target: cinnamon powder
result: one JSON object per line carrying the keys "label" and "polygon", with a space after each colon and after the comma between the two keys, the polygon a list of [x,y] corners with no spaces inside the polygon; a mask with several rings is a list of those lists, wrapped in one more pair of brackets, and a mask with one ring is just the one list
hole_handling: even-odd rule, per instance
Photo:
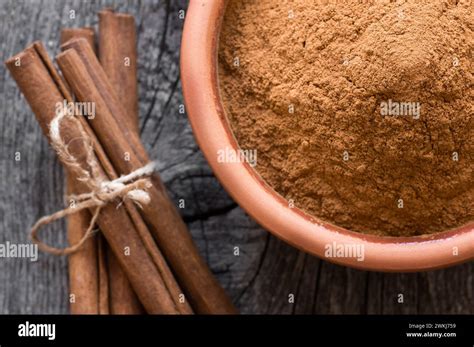
{"label": "cinnamon powder", "polygon": [[439,232],[473,221],[473,183],[472,170],[473,148],[473,75],[474,21],[472,1],[373,1],[315,2],[311,0],[231,0],[227,7],[220,38],[219,59],[220,87],[224,106],[237,141],[243,149],[256,149],[258,153],[257,171],[270,186],[296,206],[321,219],[354,231],[380,235],[409,236]]}

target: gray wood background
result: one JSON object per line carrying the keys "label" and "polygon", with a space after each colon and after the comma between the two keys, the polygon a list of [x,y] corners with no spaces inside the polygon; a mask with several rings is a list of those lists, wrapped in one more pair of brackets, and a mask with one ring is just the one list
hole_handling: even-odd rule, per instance
{"label": "gray wood background", "polygon": [[[179,113],[179,105],[183,103],[179,75],[179,51],[183,20],[179,18],[179,11],[187,8],[184,0],[152,1],[66,0],[0,0],[0,53],[2,62],[34,40],[42,40],[52,55],[58,52],[59,30],[64,27],[97,25],[96,12],[107,5],[134,14],[138,24],[141,136],[152,157],[158,160],[161,174],[174,200],[185,199],[186,207],[181,212],[210,267],[243,313],[317,313],[324,314],[349,313],[353,314],[432,313],[474,313],[474,263],[470,263],[438,271],[408,274],[389,274],[359,271],[331,264],[298,251],[267,233],[245,214],[227,194],[213,175],[195,142],[186,115]],[[61,208],[64,189],[62,169],[44,138],[28,106],[2,64],[0,68],[0,178],[0,242],[28,243],[29,228],[38,217]],[[68,313],[67,259],[41,254],[37,262],[21,259],[0,259],[0,313]],[[48,243],[65,245],[64,222],[58,222],[46,230],[45,237]],[[76,20],[70,20],[68,16],[70,10],[76,10]],[[295,294],[295,304],[288,303],[288,294]],[[234,246],[240,247],[240,257],[233,256]],[[404,294],[404,304],[397,303],[398,294]],[[21,152],[21,161],[15,161],[15,152]]]}

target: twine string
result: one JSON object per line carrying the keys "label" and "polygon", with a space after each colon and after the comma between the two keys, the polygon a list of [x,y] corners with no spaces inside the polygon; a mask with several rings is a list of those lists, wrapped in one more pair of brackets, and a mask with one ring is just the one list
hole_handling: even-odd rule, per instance
{"label": "twine string", "polygon": [[[75,253],[82,248],[87,239],[95,234],[94,227],[99,216],[105,205],[119,198],[122,200],[129,199],[139,206],[150,203],[150,198],[146,190],[151,184],[148,178],[155,170],[155,163],[151,162],[144,166],[126,175],[121,176],[114,180],[104,180],[98,161],[95,155],[91,140],[80,123],[74,116],[64,112],[59,112],[50,124],[49,133],[52,145],[61,160],[69,170],[73,171],[79,181],[83,182],[90,191],[82,194],[69,196],[74,202],[74,204],[52,214],[44,216],[35,223],[31,230],[32,241],[37,244],[39,249],[45,252],[56,255],[67,255]],[[90,223],[87,230],[78,242],[68,247],[62,248],[57,248],[49,245],[40,240],[38,234],[42,227],[55,221],[79,212],[85,209],[94,209]],[[86,161],[88,169],[83,168],[78,159],[70,153],[68,146],[61,136],[60,127],[62,120],[67,119],[75,123],[80,132],[80,137],[84,142],[86,153]]]}

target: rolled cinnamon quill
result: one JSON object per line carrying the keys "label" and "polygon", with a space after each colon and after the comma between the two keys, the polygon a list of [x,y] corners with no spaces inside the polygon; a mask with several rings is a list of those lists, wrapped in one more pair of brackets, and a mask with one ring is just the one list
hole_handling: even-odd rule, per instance
{"label": "rolled cinnamon quill", "polygon": [[[68,257],[69,274],[69,286],[71,295],[75,298],[70,302],[70,312],[73,314],[105,314],[109,313],[109,282],[106,257],[102,236],[99,234],[94,237],[88,239],[84,244],[81,250],[73,254]],[[80,241],[89,226],[92,217],[88,210],[83,210],[71,215],[67,217],[67,231],[69,244],[75,244]],[[95,47],[95,34],[92,28],[70,28],[61,30],[61,44],[73,38],[77,38],[81,37],[85,38],[91,47]],[[76,189],[77,181],[68,175],[67,178],[67,189],[68,195],[78,193]]]}
{"label": "rolled cinnamon quill", "polygon": [[[96,106],[96,118],[88,121],[118,173],[122,174],[128,174],[149,163],[149,158],[137,134],[125,126],[126,112],[117,97],[104,71],[92,50],[84,39],[75,39],[61,46],[64,52],[57,56],[57,61],[64,76],[79,100],[94,102]],[[154,237],[176,276],[181,287],[185,290],[186,295],[196,313],[218,314],[236,313],[236,309],[222,288],[218,283],[201,257],[189,233],[176,208],[169,198],[160,177],[156,173],[152,178],[153,185],[148,191],[152,202],[144,206],[140,212],[144,219],[151,228]]]}
{"label": "rolled cinnamon quill", "polygon": [[96,41],[95,32],[92,27],[80,27],[78,28],[62,28],[60,35],[60,40],[61,44],[62,44],[74,38],[84,38],[89,44],[92,48],[95,53],[96,49]]}
{"label": "rolled cinnamon quill", "polygon": [[[143,313],[143,309],[126,276],[119,263],[100,234],[96,235],[97,241],[92,238],[87,242],[97,242],[97,258],[85,248],[69,256],[69,272],[71,292],[83,299],[71,305],[71,313],[94,313],[92,310],[88,312],[90,302],[95,295],[93,288],[82,285],[86,279],[90,279],[95,272],[99,272],[98,295],[99,309],[98,313],[103,314],[107,313],[116,314],[138,314]],[[88,227],[92,217],[88,211],[81,211],[68,217],[68,233],[71,245],[79,241]],[[66,28],[61,30],[61,44],[75,38],[84,37],[95,52],[95,33],[93,28],[85,27],[83,28]],[[133,36],[128,36],[120,42],[127,47],[134,47],[137,41]],[[75,181],[68,178],[68,185],[70,192],[74,192]],[[137,122],[138,113],[131,113],[128,117],[132,123]],[[136,80],[136,76],[129,74],[122,80]],[[114,84],[115,90],[121,90],[124,82]],[[92,268],[98,266],[98,269]]]}
{"label": "rolled cinnamon quill", "polygon": [[[140,300],[149,313],[164,314],[191,313],[190,307],[179,303],[179,296],[180,290],[176,283],[173,288],[163,280],[163,273],[170,270],[156,265],[161,253],[149,243],[149,239],[143,238],[141,234],[146,230],[146,226],[141,219],[136,218],[137,212],[131,201],[127,201],[118,209],[116,205],[120,202],[105,204],[98,216],[97,222],[102,232],[125,272]],[[9,59],[5,63],[31,107],[37,119],[49,141],[49,128],[51,121],[55,118],[57,105],[65,102],[72,102],[72,97],[54,67],[41,43],[36,42],[23,51]],[[78,127],[78,121],[85,124],[84,129],[92,141],[97,162],[103,165],[96,168],[97,174],[101,180],[112,180],[118,178],[93,132],[89,130],[83,117],[76,117],[73,119],[67,118],[62,122],[60,127],[62,140],[68,144],[68,149],[83,167],[89,167],[89,163],[85,163],[87,150],[85,142],[76,140],[83,138],[82,133]],[[77,187],[79,193],[89,193],[88,188],[83,182],[79,181]],[[63,163],[70,176],[77,179],[77,175],[70,168],[67,163]],[[81,38],[89,48],[93,54],[92,50],[85,40]]]}
{"label": "rolled cinnamon quill", "polygon": [[[119,97],[123,105],[127,110],[127,121],[126,126],[137,133],[139,133],[138,122],[138,104],[137,71],[136,61],[137,57],[136,47],[137,42],[134,16],[126,14],[117,14],[110,10],[99,11],[99,57],[102,65],[110,79],[111,83]],[[111,312],[115,314],[140,313],[140,307],[134,295],[133,291],[127,289],[128,279],[124,276],[120,276],[120,269],[118,269],[118,263],[114,258],[113,254],[109,251],[109,266],[113,272],[117,272],[115,281],[110,282]]]}
{"label": "rolled cinnamon quill", "polygon": [[[68,259],[69,277],[69,289],[71,297],[70,304],[70,312],[73,314],[105,314],[108,310],[104,313],[103,300],[103,296],[104,290],[99,289],[105,285],[108,285],[107,273],[99,269],[105,265],[103,255],[100,249],[101,245],[97,237],[90,237],[84,244],[80,251],[70,255]],[[83,210],[68,217],[67,226],[69,244],[75,244],[81,240],[89,225],[91,218],[89,211]],[[75,184],[75,180],[67,175],[67,188],[68,194],[76,194]],[[108,296],[108,287],[106,293]]]}
{"label": "rolled cinnamon quill", "polygon": [[110,9],[107,9],[99,12],[99,61],[124,108],[126,112],[129,116],[124,119],[126,127],[139,134],[138,119],[138,96],[137,73],[137,45],[135,21],[134,16],[123,13],[117,13]]}

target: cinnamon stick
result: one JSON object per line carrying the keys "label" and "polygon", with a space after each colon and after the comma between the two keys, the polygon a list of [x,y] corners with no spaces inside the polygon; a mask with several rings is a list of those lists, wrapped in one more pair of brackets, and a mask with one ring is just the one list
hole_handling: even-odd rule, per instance
{"label": "cinnamon stick", "polygon": [[137,46],[135,20],[132,15],[121,13],[115,13],[112,9],[107,9],[99,12],[99,60],[112,86],[114,86],[117,97],[122,103],[124,109],[129,116],[124,119],[126,127],[139,134],[138,109],[137,63]]}
{"label": "cinnamon stick", "polygon": [[[71,305],[71,314],[77,314],[91,313],[102,314],[109,314],[112,309],[111,301],[113,300],[112,289],[111,284],[121,280],[124,276],[123,271],[118,265],[111,266],[108,257],[107,247],[102,235],[99,233],[93,238],[87,241],[87,243],[93,244],[96,249],[95,254],[91,254],[86,248],[69,256],[69,280],[71,292],[76,293],[84,300],[86,305],[77,303]],[[75,244],[82,238],[88,227],[92,216],[88,211],[81,211],[68,217],[68,238],[70,244]],[[65,28],[61,30],[60,42],[62,44],[73,38],[84,37],[95,52],[95,33],[93,28],[87,27],[81,28]],[[68,194],[77,194],[76,187],[76,181],[67,176],[67,186]],[[97,289],[81,286],[85,279],[89,279],[92,275],[99,281],[95,285]],[[98,310],[94,312],[87,303],[93,300],[97,300]]]}
{"label": "cinnamon stick", "polygon": [[[137,57],[136,45],[137,43],[134,17],[130,15],[114,13],[112,9],[109,9],[99,12],[99,59],[124,107],[127,111],[126,126],[138,134],[139,132],[138,121],[138,100],[137,77],[137,67],[136,63]],[[140,308],[139,303],[131,290],[127,288],[128,279],[123,275],[119,281],[121,271],[114,269],[118,266],[118,262],[113,258],[113,254],[109,252],[110,256],[109,263],[111,270],[117,271],[118,278],[114,281],[110,283],[111,287],[111,307],[112,313],[140,313]]]}
{"label": "cinnamon stick", "polygon": [[[119,208],[112,204],[108,204],[103,207],[97,221],[102,232],[121,265],[144,306],[149,313],[179,313],[184,311],[183,305],[177,304],[177,299],[164,282],[162,278],[162,269],[159,269],[148,245],[142,239],[138,232],[140,221],[134,220],[130,202]],[[72,98],[48,57],[42,43],[36,42],[20,53],[9,59],[5,63],[30,105],[37,118],[39,123],[49,140],[49,125],[55,116],[57,103],[72,102]],[[61,135],[64,141],[69,144],[69,149],[84,167],[89,167],[84,163],[86,150],[82,141],[73,141],[81,138],[81,133],[77,127],[77,122],[66,118],[61,126]],[[96,137],[88,128],[84,127],[94,146],[94,151],[102,165],[99,169],[100,178],[105,180],[118,178],[110,164]],[[87,192],[88,189],[79,182],[77,190],[81,193]],[[125,249],[129,251],[130,255],[123,254]],[[69,171],[71,177],[76,178],[73,172]],[[78,121],[84,122],[83,118],[79,116]],[[68,169],[67,163],[64,168]]]}
{"label": "cinnamon stick", "polygon": [[[89,122],[100,142],[117,171],[123,175],[132,172],[148,163],[149,159],[145,149],[141,143],[138,135],[125,126],[126,112],[114,92],[113,88],[93,52],[84,40],[79,39],[70,41],[62,46],[63,52],[57,58],[58,63],[65,77],[79,100],[95,102],[97,117]],[[234,306],[218,283],[201,257],[189,233],[176,208],[169,198],[162,182],[158,175],[154,175],[152,179],[153,185],[148,191],[151,198],[151,203],[143,207],[141,214],[149,225],[159,246],[177,277],[179,283],[185,291],[193,309],[199,313],[236,313]]]}
{"label": "cinnamon stick", "polygon": [[[69,275],[69,289],[75,300],[70,300],[70,312],[73,314],[98,314],[101,312],[100,307],[100,300],[101,294],[100,286],[104,279],[100,279],[98,239],[93,237],[87,240],[80,251],[70,255],[68,259]],[[81,211],[68,217],[67,226],[68,240],[69,244],[76,244],[83,236],[89,225],[91,217],[89,211]],[[77,193],[75,186],[75,180],[67,175],[67,190],[68,194]]]}
{"label": "cinnamon stick", "polygon": [[[99,273],[99,314],[110,314],[110,279],[111,281],[110,271],[108,271],[107,256],[106,250],[107,248],[103,235],[99,233],[96,236],[97,248],[98,252],[97,257],[97,265]],[[82,229],[82,236],[87,229],[88,225],[87,224],[86,229]],[[89,214],[89,224],[91,217],[89,212]],[[76,192],[79,193],[80,189]],[[72,178],[70,181],[74,181]],[[75,244],[75,242],[69,244]],[[70,255],[74,257],[74,254]],[[76,191],[75,185],[74,190]]]}
{"label": "cinnamon stick", "polygon": [[78,28],[62,28],[60,35],[60,40],[61,44],[62,44],[74,38],[84,38],[91,46],[94,52],[96,51],[96,43],[95,32],[92,27],[82,27]]}
{"label": "cinnamon stick", "polygon": [[[128,280],[112,252],[111,252],[103,241],[104,247],[101,251],[102,257],[98,259],[100,269],[102,269],[101,273],[105,273],[108,278],[108,282],[100,286],[103,293],[105,290],[106,297],[102,296],[102,308],[107,304],[107,309],[113,314],[138,314],[143,313],[143,309]],[[74,38],[84,37],[95,52],[95,34],[93,28],[66,28],[61,31],[61,45]],[[127,40],[124,43],[131,46],[136,44],[136,40],[131,37],[127,36]],[[121,83],[114,84],[116,90],[123,89],[123,83],[125,79],[122,79]],[[138,118],[137,114],[129,114],[129,119],[134,122]],[[132,79],[136,82],[136,77],[129,74],[127,78]],[[102,263],[105,263],[105,257],[108,265],[104,268]],[[88,269],[79,269],[78,272],[84,272]],[[101,285],[106,278],[100,278]],[[75,218],[75,214],[68,218]],[[83,230],[83,233],[87,228],[88,224]],[[102,237],[100,234],[96,237]]]}
{"label": "cinnamon stick", "polygon": [[[86,241],[81,251],[72,254],[68,257],[69,275],[69,285],[71,294],[73,294],[76,299],[70,303],[70,310],[72,314],[105,314],[109,313],[109,290],[108,285],[109,281],[106,266],[106,261],[103,246],[102,236],[99,234],[94,237]],[[89,225],[91,218],[90,212],[84,210],[67,217],[67,232],[69,244],[75,244],[82,238]],[[85,38],[91,47],[95,47],[95,34],[92,28],[70,28],[61,30],[61,44],[73,38],[77,38],[81,37]],[[76,181],[67,175],[67,191],[68,195],[77,194]]]}

